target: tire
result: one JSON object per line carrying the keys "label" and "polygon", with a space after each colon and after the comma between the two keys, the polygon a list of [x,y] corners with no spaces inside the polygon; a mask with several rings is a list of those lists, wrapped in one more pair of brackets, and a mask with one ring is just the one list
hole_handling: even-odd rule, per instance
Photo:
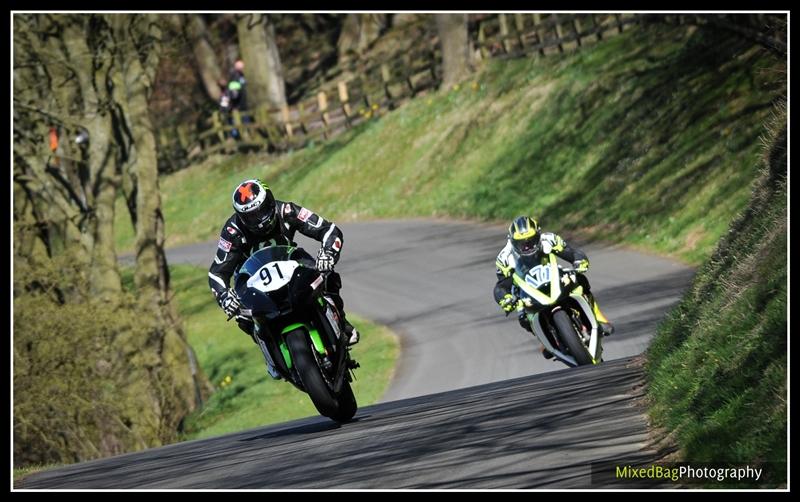
{"label": "tire", "polygon": [[357,403],[349,381],[345,380],[342,385],[342,389],[339,394],[338,401],[339,406],[336,414],[329,417],[340,423],[351,421],[357,410]]}
{"label": "tire", "polygon": [[337,396],[327,383],[317,362],[312,346],[304,329],[297,329],[290,332],[286,335],[287,344],[291,354],[293,363],[308,394],[319,413],[338,422],[347,422],[355,415],[357,408],[355,397],[348,382],[344,382],[343,388]]}
{"label": "tire", "polygon": [[573,325],[569,315],[564,310],[559,310],[553,314],[553,320],[560,338],[567,346],[571,354],[574,358],[578,365],[592,365],[592,359],[588,351],[581,341]]}

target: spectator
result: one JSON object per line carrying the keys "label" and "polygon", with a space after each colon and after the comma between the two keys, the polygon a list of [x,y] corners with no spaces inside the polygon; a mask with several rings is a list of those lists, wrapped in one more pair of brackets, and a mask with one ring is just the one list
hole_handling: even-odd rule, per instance
{"label": "spectator", "polygon": [[[219,103],[219,108],[222,120],[229,125],[233,124],[233,118],[231,113],[234,105],[233,100],[232,93],[228,86],[228,82],[224,79],[219,79],[218,83],[221,93]],[[233,128],[231,135],[234,139],[239,139],[239,131]]]}
{"label": "spectator", "polygon": [[[236,88],[236,94],[238,101],[238,110],[247,110],[246,89],[246,80],[244,74],[244,62],[241,60],[237,60],[234,65],[234,68],[231,72],[230,81],[228,85],[229,90],[232,86]],[[237,86],[234,82],[239,84]]]}

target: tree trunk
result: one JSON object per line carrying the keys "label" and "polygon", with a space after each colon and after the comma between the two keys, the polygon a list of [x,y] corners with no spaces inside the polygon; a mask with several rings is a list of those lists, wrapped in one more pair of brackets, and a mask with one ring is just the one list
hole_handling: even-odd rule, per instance
{"label": "tree trunk", "polygon": [[[58,297],[62,304],[83,302],[79,309],[99,305],[105,315],[98,323],[113,339],[103,345],[111,361],[91,361],[106,364],[118,376],[103,383],[112,387],[119,414],[112,417],[94,415],[97,420],[124,425],[118,432],[98,431],[97,435],[112,445],[101,452],[117,451],[114,445],[129,449],[162,444],[175,439],[179,421],[197,405],[195,379],[202,380],[169,298],[166,262],[163,249],[164,225],[160,204],[155,141],[147,103],[160,54],[160,18],[153,15],[68,15],[26,14],[14,16],[14,137],[15,229],[26,227],[26,234],[15,247],[20,263],[32,261],[29,254],[45,247],[51,258],[71,250],[87,264],[71,277],[90,277],[83,289],[91,293],[77,298]],[[115,201],[125,168],[135,200],[137,245],[136,285],[139,303],[134,306],[121,291],[113,233]],[[78,333],[70,333],[67,319],[64,328],[56,331],[79,344],[90,354],[100,339],[80,336],[87,330],[85,321]],[[61,156],[70,156],[75,160],[55,159],[45,138],[55,124],[64,131],[55,151]],[[71,375],[66,385],[79,390],[90,383],[81,379],[94,373],[90,370]],[[88,146],[73,148],[70,142],[79,129],[88,132]],[[113,326],[114,321],[126,315],[135,319],[124,328]],[[75,426],[82,419],[72,415],[62,419]],[[60,428],[48,428],[47,434],[60,435]],[[27,315],[35,330],[38,317]]]}
{"label": "tree trunk", "polygon": [[387,27],[388,17],[386,14],[348,14],[343,23],[339,38],[337,42],[338,57],[340,64],[346,64],[354,54],[359,56],[363,54],[375,40],[377,40],[383,31]]}
{"label": "tree trunk", "polygon": [[[117,151],[113,143],[114,139],[111,111],[109,105],[108,84],[113,66],[113,57],[108,46],[97,41],[97,50],[88,43],[90,32],[98,33],[97,24],[91,25],[89,16],[72,15],[64,26],[63,41],[71,57],[73,68],[77,73],[83,106],[83,114],[89,137],[89,171],[93,184],[92,191],[94,211],[90,221],[93,238],[91,277],[92,292],[102,298],[111,299],[122,291],[121,280],[118,270],[113,228],[116,195],[120,179],[116,157]],[[86,54],[94,54],[94,58],[87,58]]]}
{"label": "tree trunk", "polygon": [[266,104],[272,108],[279,108],[286,104],[285,85],[284,76],[277,46],[275,40],[275,33],[274,28],[267,15],[246,14],[237,17],[237,30],[239,41],[239,46],[245,66],[245,73],[247,81],[247,99],[249,108],[253,109]]}
{"label": "tree trunk", "polygon": [[442,88],[447,89],[467,76],[472,70],[471,54],[467,26],[467,14],[436,14],[437,29],[442,49],[443,67],[443,77]]}
{"label": "tree trunk", "polygon": [[215,103],[219,101],[221,93],[218,83],[219,78],[224,78],[223,73],[218,63],[216,55],[208,39],[206,24],[201,15],[195,14],[181,16],[186,35],[192,46],[193,53],[196,66],[205,90],[208,95]]}
{"label": "tree trunk", "polygon": [[[164,222],[161,206],[155,133],[148,109],[148,99],[161,53],[161,32],[157,16],[150,15],[116,27],[119,39],[129,32],[137,33],[139,40],[129,36],[119,51],[122,87],[125,92],[119,101],[124,111],[125,129],[132,132],[127,171],[135,188],[136,266],[134,280],[142,307],[157,321],[155,325],[162,339],[150,347],[160,360],[159,367],[164,369],[172,383],[164,389],[171,397],[167,400],[172,418],[162,416],[161,420],[166,424],[176,425],[175,419],[181,417],[201,404],[201,378],[196,367],[194,353],[186,341],[178,316],[169,298],[169,273],[164,247]],[[142,62],[136,53],[147,53],[147,58]]]}
{"label": "tree trunk", "polygon": [[393,27],[401,26],[418,22],[426,15],[420,14],[401,13],[397,13],[392,16],[391,23]]}

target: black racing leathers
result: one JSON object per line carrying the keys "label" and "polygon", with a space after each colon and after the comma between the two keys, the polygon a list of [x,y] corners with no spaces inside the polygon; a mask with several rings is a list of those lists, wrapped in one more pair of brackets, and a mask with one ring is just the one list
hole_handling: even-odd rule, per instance
{"label": "black racing leathers", "polygon": [[[240,221],[237,214],[232,215],[223,225],[215,257],[209,269],[209,285],[215,297],[219,300],[221,294],[229,289],[230,279],[236,271],[252,253],[268,245],[289,245],[296,246],[294,240],[295,233],[299,232],[320,242],[322,248],[333,257],[334,263],[338,262],[343,242],[343,233],[333,222],[325,220],[317,214],[292,202],[276,201],[277,221],[272,230],[264,234],[256,234],[247,229]],[[342,283],[337,273],[333,272],[328,277],[326,290],[335,294],[334,299],[342,312],[341,299],[337,295]]]}

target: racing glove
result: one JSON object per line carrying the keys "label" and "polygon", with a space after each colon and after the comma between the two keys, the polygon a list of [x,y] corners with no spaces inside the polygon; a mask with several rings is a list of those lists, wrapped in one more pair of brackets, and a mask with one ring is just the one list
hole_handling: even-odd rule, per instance
{"label": "racing glove", "polygon": [[509,313],[515,309],[517,305],[517,300],[514,296],[510,294],[506,294],[499,302],[500,307],[507,313]]}
{"label": "racing glove", "polygon": [[240,303],[234,291],[229,289],[219,295],[217,299],[220,306],[227,315],[229,319],[233,317],[239,313]]}
{"label": "racing glove", "polygon": [[576,272],[581,273],[583,273],[587,271],[589,267],[589,263],[588,259],[581,259],[583,260],[578,260],[574,262],[573,261],[573,266]]}
{"label": "racing glove", "polygon": [[319,272],[329,272],[333,271],[334,265],[334,257],[321,248],[318,253],[316,266]]}

